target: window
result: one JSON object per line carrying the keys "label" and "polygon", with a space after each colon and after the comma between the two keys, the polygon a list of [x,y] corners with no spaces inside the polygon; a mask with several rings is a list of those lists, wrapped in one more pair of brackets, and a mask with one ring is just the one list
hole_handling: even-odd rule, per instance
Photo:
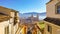
{"label": "window", "polygon": [[58,6],[57,7],[57,13],[60,14],[60,5]]}
{"label": "window", "polygon": [[16,17],[14,17],[14,26],[17,22]]}
{"label": "window", "polygon": [[8,25],[5,29],[5,34],[9,34],[9,27]]}
{"label": "window", "polygon": [[56,13],[59,14],[60,14],[60,2],[56,4]]}
{"label": "window", "polygon": [[50,32],[50,26],[48,26],[48,32]]}
{"label": "window", "polygon": [[17,12],[15,12],[14,22],[14,26],[18,21],[16,20],[18,19],[17,14]]}
{"label": "window", "polygon": [[48,26],[48,32],[51,33],[52,33],[52,27],[50,26]]}

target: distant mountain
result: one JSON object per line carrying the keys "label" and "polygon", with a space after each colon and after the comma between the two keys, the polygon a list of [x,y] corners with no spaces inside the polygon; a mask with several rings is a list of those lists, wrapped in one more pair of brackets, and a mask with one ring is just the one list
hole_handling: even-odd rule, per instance
{"label": "distant mountain", "polygon": [[25,14],[46,14],[46,12],[40,13],[35,12],[31,12],[29,13],[22,13]]}
{"label": "distant mountain", "polygon": [[23,13],[26,14],[39,14],[36,12],[31,12],[29,13]]}
{"label": "distant mountain", "polygon": [[46,12],[42,12],[44,13],[40,13],[40,15],[46,15]]}
{"label": "distant mountain", "polygon": [[40,13],[35,12],[32,12],[28,13],[24,13],[19,15],[33,15],[31,14],[35,15],[39,14],[40,15],[46,15],[46,12]]}
{"label": "distant mountain", "polygon": [[35,12],[31,12],[29,13],[25,13],[21,14],[20,12],[20,16],[29,15],[33,15],[31,14],[36,15],[38,14],[42,16],[46,15],[46,12],[40,13]]}
{"label": "distant mountain", "polygon": [[40,17],[41,16],[46,16],[46,12],[41,13],[33,12],[28,12],[30,13],[25,13],[21,14],[20,12],[20,16],[21,18],[26,17],[26,18],[32,15],[32,13],[35,17],[38,13]]}

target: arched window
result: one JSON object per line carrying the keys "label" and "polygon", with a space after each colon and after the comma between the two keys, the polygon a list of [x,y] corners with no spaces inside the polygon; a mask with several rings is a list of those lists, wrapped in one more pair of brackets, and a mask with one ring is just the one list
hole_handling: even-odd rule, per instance
{"label": "arched window", "polygon": [[60,14],[60,2],[56,4],[56,13],[59,14]]}

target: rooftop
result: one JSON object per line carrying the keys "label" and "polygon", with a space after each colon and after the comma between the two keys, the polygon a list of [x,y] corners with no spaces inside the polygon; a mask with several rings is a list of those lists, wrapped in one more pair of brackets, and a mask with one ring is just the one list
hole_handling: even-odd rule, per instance
{"label": "rooftop", "polygon": [[0,22],[5,21],[10,19],[11,17],[8,16],[8,15],[1,13],[0,14]]}
{"label": "rooftop", "polygon": [[60,26],[60,19],[56,18],[45,17],[47,18],[43,19],[46,21],[54,24]]}

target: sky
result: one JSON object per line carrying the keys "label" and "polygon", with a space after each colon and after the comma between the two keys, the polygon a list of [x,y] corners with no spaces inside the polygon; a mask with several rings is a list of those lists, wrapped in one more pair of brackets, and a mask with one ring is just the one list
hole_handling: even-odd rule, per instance
{"label": "sky", "polygon": [[50,0],[0,0],[0,6],[1,6],[12,9],[19,11],[20,13],[24,13],[33,12],[38,12],[39,13],[46,12],[46,3]]}

